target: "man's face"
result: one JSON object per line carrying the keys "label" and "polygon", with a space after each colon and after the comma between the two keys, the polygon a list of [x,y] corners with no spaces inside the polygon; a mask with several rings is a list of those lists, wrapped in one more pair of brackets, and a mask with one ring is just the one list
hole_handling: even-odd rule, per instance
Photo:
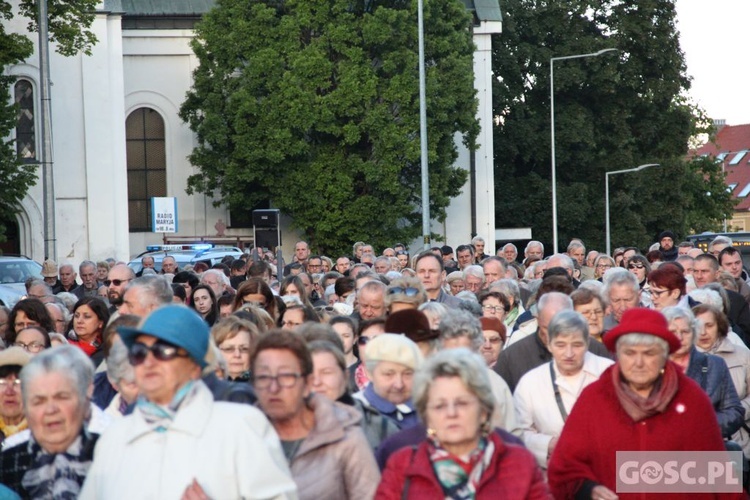
{"label": "man's face", "polygon": [[99,266],[97,266],[97,280],[99,281],[103,281],[107,278],[109,270],[109,267]]}
{"label": "man's face", "polygon": [[298,276],[302,282],[305,288],[308,297],[310,297],[313,290],[313,284],[310,279],[308,275],[305,273],[300,273]]}
{"label": "man's face", "polygon": [[35,285],[29,288],[28,295],[29,298],[35,298],[45,303],[49,301],[50,299],[47,288],[41,285]]}
{"label": "man's face", "polygon": [[357,299],[359,312],[363,320],[371,319],[376,317],[383,316],[385,312],[384,294],[380,292],[367,289],[363,289],[359,291]]}
{"label": "man's face", "polygon": [[411,397],[414,370],[402,364],[388,361],[379,361],[370,376],[374,391],[381,397],[396,405],[406,403]]}
{"label": "man's face", "polygon": [[142,266],[145,270],[145,268],[149,268],[153,269],[154,267],[154,258],[149,256],[147,256],[142,258]]}
{"label": "man's face", "polygon": [[686,278],[689,275],[693,275],[694,269],[694,260],[692,259],[681,259],[683,260],[678,260],[678,263],[682,265],[684,270],[683,274]]}
{"label": "man's face", "polygon": [[719,254],[722,250],[728,246],[727,244],[723,243],[717,243],[713,245],[711,250],[711,254],[718,258]]}
{"label": "man's face", "polygon": [[60,269],[60,280],[63,286],[68,287],[74,284],[77,276],[72,267],[73,266],[62,266]]}
{"label": "man's face", "polygon": [[121,315],[128,314],[132,314],[142,318],[148,315],[152,308],[146,307],[142,304],[145,292],[141,287],[132,287],[126,291],[123,297],[123,301],[118,310]]}
{"label": "man's face", "polygon": [[478,255],[482,255],[484,254],[485,242],[481,241],[478,241],[474,243],[475,250],[475,254]]}
{"label": "man's face", "polygon": [[364,245],[362,248],[362,253],[364,254],[371,253],[369,254],[374,254],[374,250],[372,246],[373,245]]}
{"label": "man's face", "polygon": [[110,303],[115,306],[120,306],[123,301],[124,290],[128,285],[132,279],[131,271],[125,266],[119,265],[110,270],[108,278],[110,281],[108,288],[108,299]]}
{"label": "man's face", "polygon": [[515,261],[517,257],[517,252],[514,248],[510,246],[505,246],[502,252],[502,256],[504,257],[506,261],[511,262]]}
{"label": "man's face", "polygon": [[308,260],[307,265],[306,263],[307,272],[312,273],[317,273],[321,272],[322,266],[322,260],[319,258],[316,258]]}
{"label": "man's face", "polygon": [[569,257],[577,261],[578,261],[579,265],[583,266],[584,264],[585,253],[585,249],[581,247],[576,248],[572,249],[568,252]]}
{"label": "man's face", "polygon": [[665,237],[660,240],[660,244],[663,249],[665,250],[669,250],[673,248],[674,246],[674,242],[672,238],[670,237]]}
{"label": "man's face", "polygon": [[630,260],[637,252],[631,249],[626,251],[623,254],[623,260],[626,265]]}
{"label": "man's face", "polygon": [[165,274],[169,273],[170,274],[175,274],[177,269],[177,265],[175,259],[172,257],[164,257],[162,264],[162,270]]}
{"label": "man's face", "polygon": [[391,248],[386,248],[385,250],[384,248],[382,255],[389,258],[397,256],[396,255],[395,250]]}
{"label": "man's face", "polygon": [[546,308],[538,312],[538,333],[540,341],[545,345],[549,344],[548,328],[551,321],[555,314],[565,308],[555,302],[548,304]]}
{"label": "man's face", "polygon": [[465,289],[474,293],[478,293],[482,287],[483,281],[479,277],[468,275],[470,276],[465,276],[464,280],[465,284]]}
{"label": "man's face", "polygon": [[295,255],[298,262],[304,262],[310,254],[309,249],[307,243],[303,242],[298,242],[295,246]]}
{"label": "man's face", "polygon": [[350,260],[346,257],[341,257],[337,259],[335,268],[339,273],[343,274],[349,270],[350,268]]}
{"label": "man's face", "polygon": [[495,281],[505,278],[505,271],[501,263],[495,260],[489,260],[483,264],[483,268],[485,275],[485,281],[487,285]]}
{"label": "man's face", "polygon": [[689,247],[678,247],[678,256],[687,255],[691,248]]}
{"label": "man's face", "polygon": [[589,252],[586,258],[586,265],[593,268],[596,260],[599,255],[599,252],[595,251],[590,251],[592,252]]}
{"label": "man's face", "polygon": [[470,250],[466,249],[458,252],[457,257],[460,270],[470,265],[473,264],[473,257]]}
{"label": "man's face", "polygon": [[201,279],[201,283],[206,285],[210,287],[214,293],[217,298],[223,294],[224,288],[224,283],[222,279],[218,276],[213,273],[208,274],[204,274]]}
{"label": "man's face", "polygon": [[728,272],[735,278],[740,278],[743,269],[741,256],[738,252],[734,254],[725,254],[721,262],[721,268]]}
{"label": "man's face", "polygon": [[707,259],[699,259],[694,262],[693,276],[697,287],[701,287],[709,283],[716,281],[717,276],[717,272]]}
{"label": "man's face", "polygon": [[448,264],[449,262],[453,260],[453,253],[448,253],[450,254],[443,254],[442,257],[444,264]]}
{"label": "man's face", "polygon": [[428,294],[439,290],[445,277],[445,272],[440,270],[440,266],[436,260],[430,257],[425,257],[418,262],[416,268],[416,272]]}
{"label": "man's face", "polygon": [[376,260],[374,265],[374,269],[376,273],[381,274],[386,274],[389,270],[390,272],[390,267],[388,261],[384,259],[382,260]]}
{"label": "man's face", "polygon": [[525,255],[528,258],[535,258],[542,259],[543,257],[543,253],[542,248],[538,245],[532,245],[526,250]]}
{"label": "man's face", "polygon": [[84,288],[88,289],[92,289],[97,287],[96,274],[96,266],[84,266],[79,269],[82,281]]}
{"label": "man's face", "polygon": [[631,285],[627,284],[613,284],[610,289],[609,296],[610,302],[615,320],[619,323],[625,311],[632,309],[638,306],[640,295],[640,293],[635,291]]}

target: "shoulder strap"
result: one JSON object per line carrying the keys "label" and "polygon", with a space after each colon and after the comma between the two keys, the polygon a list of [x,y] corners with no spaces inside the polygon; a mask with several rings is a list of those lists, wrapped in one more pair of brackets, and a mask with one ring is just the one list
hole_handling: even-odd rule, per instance
{"label": "shoulder strap", "polygon": [[555,397],[557,405],[562,417],[564,423],[567,419],[568,415],[563,404],[560,392],[558,387],[556,384],[556,378],[553,365],[554,360],[549,363],[551,379]]}
{"label": "shoulder strap", "polygon": [[701,378],[700,385],[702,389],[706,392],[707,388],[708,355],[704,355],[702,360],[701,369]]}
{"label": "shoulder strap", "polygon": [[[408,492],[410,485],[410,478],[407,474],[402,492],[402,500],[408,500]],[[409,465],[413,464],[415,456],[417,451],[417,445],[412,445],[411,447],[412,453],[411,453]]]}

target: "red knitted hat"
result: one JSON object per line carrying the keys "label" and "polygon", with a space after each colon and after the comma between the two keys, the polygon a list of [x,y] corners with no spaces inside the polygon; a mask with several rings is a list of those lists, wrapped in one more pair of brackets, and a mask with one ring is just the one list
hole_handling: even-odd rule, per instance
{"label": "red knitted hat", "polygon": [[498,318],[494,317],[480,317],[480,321],[483,330],[487,330],[494,331],[499,333],[504,343],[506,340],[507,330],[504,324]]}
{"label": "red knitted hat", "polygon": [[611,352],[615,352],[616,343],[621,336],[632,333],[648,334],[656,336],[666,341],[669,346],[669,354],[674,353],[682,346],[677,336],[668,329],[668,324],[665,317],[659,312],[653,309],[641,308],[634,308],[625,312],[619,325],[608,331],[603,338],[603,343]]}

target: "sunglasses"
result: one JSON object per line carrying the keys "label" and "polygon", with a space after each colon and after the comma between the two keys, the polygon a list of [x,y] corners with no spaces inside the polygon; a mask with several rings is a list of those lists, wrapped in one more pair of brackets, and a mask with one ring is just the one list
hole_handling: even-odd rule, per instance
{"label": "sunglasses", "polygon": [[357,344],[360,346],[364,346],[368,343],[370,339],[369,337],[361,336],[360,336],[357,341]]}
{"label": "sunglasses", "polygon": [[169,361],[179,357],[189,357],[188,353],[181,353],[179,348],[162,341],[157,341],[150,347],[140,342],[134,343],[130,349],[128,357],[131,365],[137,366],[143,363],[146,359],[150,351],[153,354],[154,358],[160,361]]}
{"label": "sunglasses", "polygon": [[107,279],[103,281],[104,285],[108,287],[113,284],[113,285],[118,286],[122,285],[124,283],[131,281],[131,279],[125,279],[121,280],[119,279],[115,279],[111,280]]}
{"label": "sunglasses", "polygon": [[388,289],[388,295],[399,294],[403,294],[409,297],[413,297],[419,294],[419,289],[412,287],[393,287]]}
{"label": "sunglasses", "polygon": [[628,265],[628,269],[644,269],[645,266],[641,263],[632,263]]}

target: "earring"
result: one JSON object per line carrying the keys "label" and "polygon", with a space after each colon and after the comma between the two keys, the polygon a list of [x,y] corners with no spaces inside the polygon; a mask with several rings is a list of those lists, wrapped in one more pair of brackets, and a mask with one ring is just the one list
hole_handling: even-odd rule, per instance
{"label": "earring", "polygon": [[436,435],[436,430],[432,428],[427,428],[427,437],[432,438],[434,438]]}

